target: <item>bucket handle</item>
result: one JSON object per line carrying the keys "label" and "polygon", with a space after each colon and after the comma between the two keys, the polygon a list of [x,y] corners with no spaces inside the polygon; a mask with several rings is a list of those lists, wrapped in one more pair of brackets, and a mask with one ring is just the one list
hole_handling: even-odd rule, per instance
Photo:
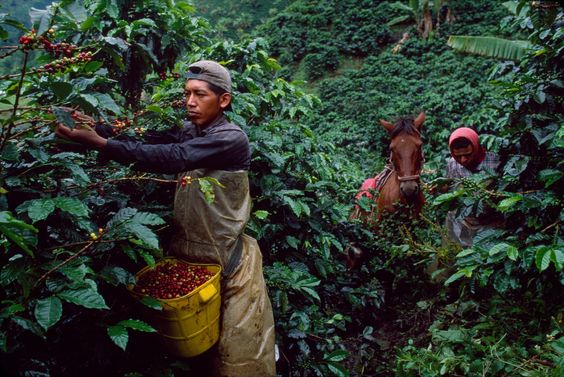
{"label": "bucket handle", "polygon": [[208,301],[213,297],[214,297],[217,292],[217,290],[213,284],[211,284],[199,291],[200,300],[204,303]]}

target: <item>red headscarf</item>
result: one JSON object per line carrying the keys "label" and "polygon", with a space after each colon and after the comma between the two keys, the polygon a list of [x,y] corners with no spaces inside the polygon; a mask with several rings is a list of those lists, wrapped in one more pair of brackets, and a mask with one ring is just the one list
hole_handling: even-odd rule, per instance
{"label": "red headscarf", "polygon": [[[473,148],[475,154],[477,153],[475,160],[475,166],[482,162],[485,157],[485,148],[482,147],[479,142],[479,136],[473,129],[466,127],[460,127],[455,130],[449,137],[449,151],[452,145],[455,140],[463,138],[469,140]],[[452,150],[451,153],[452,156]]]}

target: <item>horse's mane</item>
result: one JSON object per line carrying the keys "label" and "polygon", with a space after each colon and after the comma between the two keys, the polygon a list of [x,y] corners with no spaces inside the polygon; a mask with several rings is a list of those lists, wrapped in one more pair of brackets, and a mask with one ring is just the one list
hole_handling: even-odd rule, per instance
{"label": "horse's mane", "polygon": [[390,137],[393,138],[404,132],[410,135],[411,135],[415,133],[420,133],[414,128],[413,123],[413,119],[409,118],[400,118],[394,125],[394,127],[390,133]]}

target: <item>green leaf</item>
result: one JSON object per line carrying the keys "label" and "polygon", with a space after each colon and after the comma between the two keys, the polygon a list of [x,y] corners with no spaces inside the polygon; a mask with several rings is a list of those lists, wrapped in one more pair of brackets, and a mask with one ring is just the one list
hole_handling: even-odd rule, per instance
{"label": "green leaf", "polygon": [[134,330],[145,332],[155,332],[157,331],[153,327],[146,323],[142,321],[133,319],[130,319],[121,321],[117,324],[118,326],[122,326],[125,328],[130,328]]}
{"label": "green leaf", "polygon": [[117,47],[124,52],[128,50],[129,48],[129,44],[124,40],[120,38],[108,37],[103,37],[102,40],[103,40],[109,44]]}
{"label": "green leaf", "polygon": [[94,93],[93,92],[92,97],[94,97],[98,103],[101,109],[107,110],[117,115],[121,115],[121,109],[116,103],[110,95],[106,93]]}
{"label": "green leaf", "polygon": [[433,202],[434,207],[435,206],[440,205],[444,203],[448,202],[454,199],[455,199],[463,194],[463,190],[456,190],[456,191],[449,193],[447,193],[437,196]]}
{"label": "green leaf", "polygon": [[14,162],[19,161],[21,155],[16,142],[10,141],[8,141],[5,145],[0,157],[2,160]]}
{"label": "green leaf", "polygon": [[473,254],[477,251],[476,250],[472,248],[468,248],[463,250],[455,256],[457,257],[455,258],[462,258],[469,255]]}
{"label": "green leaf", "polygon": [[394,26],[395,25],[400,24],[406,21],[410,21],[413,20],[413,16],[409,15],[402,15],[404,16],[399,16],[394,18],[386,23],[386,25],[390,26]]}
{"label": "green leaf", "polygon": [[88,216],[89,210],[87,206],[82,202],[77,199],[73,198],[65,197],[58,197],[54,199],[54,203],[56,207],[62,210],[78,217],[84,217]]}
{"label": "green leaf", "polygon": [[80,25],[79,30],[82,32],[84,32],[90,29],[94,24],[96,20],[96,17],[92,16],[90,16],[84,20]]}
{"label": "green leaf", "polygon": [[129,338],[127,329],[122,326],[118,325],[114,325],[116,326],[109,326],[107,329],[107,333],[113,342],[119,347],[123,350],[125,351],[128,342],[128,338]]}
{"label": "green leaf", "polygon": [[506,243],[502,243],[499,243],[492,247],[489,251],[489,255],[492,256],[507,250],[511,249],[515,249],[515,247]]}
{"label": "green leaf", "polygon": [[148,296],[144,296],[140,301],[142,304],[152,309],[162,311],[163,309],[161,302],[155,298]]}
{"label": "green leaf", "polygon": [[305,293],[311,298],[316,299],[314,300],[320,301],[320,298],[316,291],[308,287],[300,287],[299,289]]}
{"label": "green leaf", "polygon": [[507,249],[507,255],[509,259],[515,261],[518,259],[519,253],[517,248],[513,246],[509,246]]}
{"label": "green leaf", "polygon": [[433,340],[441,340],[456,343],[463,343],[467,341],[468,336],[467,332],[461,329],[449,329],[447,330],[437,330],[433,331]]}
{"label": "green leaf", "polygon": [[551,250],[549,247],[545,246],[541,246],[536,250],[535,259],[536,266],[538,270],[542,272],[543,271],[547,269],[550,263],[551,255]]}
{"label": "green leaf", "polygon": [[347,371],[343,365],[337,363],[331,362],[329,362],[327,366],[328,366],[329,370],[339,377],[347,377],[349,376],[349,372]]}
{"label": "green leaf", "polygon": [[73,89],[73,85],[67,82],[54,82],[50,84],[51,88],[52,89],[54,94],[62,100],[66,98],[72,93]]}
{"label": "green leaf", "polygon": [[254,214],[258,219],[263,220],[267,218],[270,212],[262,210],[257,210],[259,211],[255,211]]}
{"label": "green leaf", "polygon": [[528,49],[532,48],[532,44],[525,40],[510,40],[496,37],[482,36],[460,36],[451,35],[446,44],[458,51],[485,56],[498,59],[519,61],[524,57]]}
{"label": "green leaf", "polygon": [[551,186],[562,178],[564,174],[560,170],[552,169],[547,169],[540,171],[539,174],[540,181],[544,183],[545,188],[547,188]]}
{"label": "green leaf", "polygon": [[135,235],[148,246],[154,249],[159,249],[159,242],[157,237],[155,233],[149,228],[143,225],[138,223],[128,222],[125,226],[126,229]]}
{"label": "green leaf", "polygon": [[344,350],[336,350],[328,354],[325,355],[324,358],[325,361],[338,362],[342,361],[347,358],[349,354],[348,351]]}
{"label": "green leaf", "polygon": [[137,251],[140,256],[141,254],[141,256],[148,265],[153,266],[156,264],[154,257],[148,252],[144,250],[139,248]]}
{"label": "green leaf", "polygon": [[40,326],[39,326],[34,322],[26,318],[21,317],[17,316],[13,316],[11,319],[12,321],[24,329],[29,331],[41,338],[45,339],[45,335],[43,331]]}
{"label": "green leaf", "polygon": [[564,265],[564,252],[561,247],[556,247],[552,249],[551,258],[551,259],[556,267],[557,271],[563,270],[562,269]]}
{"label": "green leaf", "polygon": [[165,222],[162,218],[155,214],[146,212],[139,212],[135,214],[131,220],[132,222],[136,222],[145,225],[160,225],[165,223]]}
{"label": "green leaf", "polygon": [[66,126],[72,129],[75,125],[75,123],[70,112],[62,109],[58,107],[52,106],[51,109],[56,118],[57,122],[61,123]]}
{"label": "green leaf", "polygon": [[503,213],[507,212],[511,209],[513,209],[515,204],[518,202],[523,200],[523,196],[521,195],[515,195],[513,196],[505,199],[500,202],[497,207],[499,211]]}
{"label": "green leaf", "polygon": [[296,238],[292,236],[286,236],[286,241],[289,246],[295,249],[298,249],[299,245],[299,240]]}
{"label": "green leaf", "polygon": [[[201,191],[203,193],[206,201],[209,204],[213,203],[215,196],[213,181],[209,179],[209,177],[205,178],[202,178],[198,179],[200,192]],[[215,182],[219,183],[216,179]]]}
{"label": "green leaf", "polygon": [[297,217],[300,217],[302,213],[302,208],[300,204],[293,199],[287,196],[285,196],[284,195],[283,200],[292,210]]}
{"label": "green leaf", "polygon": [[51,22],[52,14],[48,9],[41,10],[32,7],[29,12],[30,17],[32,25],[36,26],[36,31],[37,35],[41,35],[47,31]]}
{"label": "green leaf", "polygon": [[82,282],[87,274],[94,274],[94,271],[84,263],[78,266],[63,266],[58,270],[63,274],[70,280],[76,282]]}
{"label": "green leaf", "polygon": [[87,289],[69,290],[64,291],[57,294],[60,298],[68,302],[88,308],[97,309],[109,309],[106,304],[104,298],[97,292],[91,289]]}
{"label": "green leaf", "polygon": [[445,287],[446,286],[459,279],[465,276],[466,274],[460,270],[449,277],[444,283]]}
{"label": "green leaf", "polygon": [[125,285],[134,283],[135,279],[133,275],[128,271],[121,267],[117,266],[107,266],[100,272],[100,276],[107,282],[115,286],[120,285]]}
{"label": "green leaf", "polygon": [[25,311],[26,309],[23,305],[19,304],[13,304],[11,305],[3,308],[0,312],[0,319],[3,319],[8,318],[12,316],[16,313]]}
{"label": "green leaf", "polygon": [[27,209],[28,215],[32,221],[34,223],[38,221],[46,219],[55,209],[55,202],[51,199],[36,199],[30,201]]}
{"label": "green leaf", "polygon": [[38,232],[38,229],[22,221],[15,219],[9,211],[0,211],[0,233],[4,234],[10,241],[14,243],[34,258],[34,254],[30,247],[35,247],[37,243],[37,238],[35,234]]}
{"label": "green leaf", "polygon": [[111,228],[118,226],[122,223],[124,223],[131,218],[137,213],[137,209],[128,207],[119,210],[110,220],[107,224],[108,227]]}
{"label": "green leaf", "polygon": [[69,18],[74,20],[77,24],[83,23],[87,19],[88,15],[87,11],[82,4],[82,1],[75,1],[71,3],[66,3],[64,7],[61,8],[63,11]]}
{"label": "green leaf", "polygon": [[36,304],[34,313],[36,319],[39,324],[44,330],[48,330],[52,326],[58,321],[59,321],[62,315],[62,305],[61,301],[58,297],[52,296],[41,300],[38,300]]}
{"label": "green leaf", "polygon": [[103,66],[103,63],[99,61],[89,61],[83,68],[84,72],[88,73],[92,73],[96,71]]}

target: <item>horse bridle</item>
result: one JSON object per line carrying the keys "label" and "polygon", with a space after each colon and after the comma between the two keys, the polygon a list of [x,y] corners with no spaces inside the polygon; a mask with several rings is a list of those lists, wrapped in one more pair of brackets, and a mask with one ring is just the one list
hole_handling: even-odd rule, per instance
{"label": "horse bridle", "polygon": [[[392,165],[393,171],[396,171],[398,181],[401,182],[412,181],[421,179],[420,178],[420,173],[415,175],[403,176],[399,176],[397,172],[393,163],[393,151],[391,151],[389,159],[389,163]],[[422,148],[421,150],[421,166],[424,164],[425,160],[424,154]],[[414,127],[411,128],[419,135],[421,135],[419,131]],[[422,171],[420,167],[419,172]]]}

